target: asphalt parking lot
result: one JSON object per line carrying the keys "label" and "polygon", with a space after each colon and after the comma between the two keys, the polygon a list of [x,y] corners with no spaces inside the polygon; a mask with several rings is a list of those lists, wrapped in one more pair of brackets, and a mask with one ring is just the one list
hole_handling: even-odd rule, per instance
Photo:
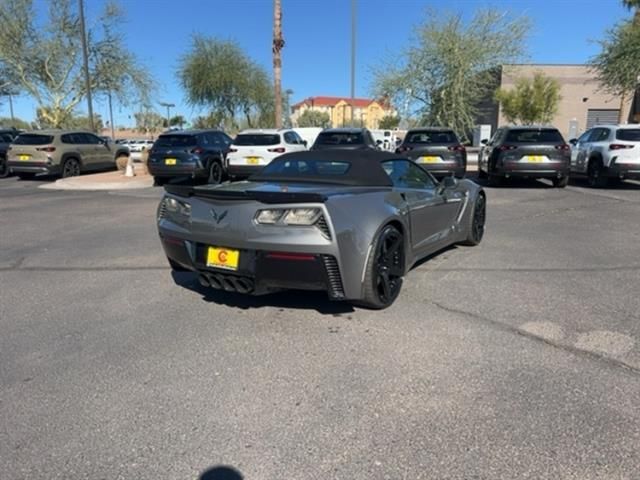
{"label": "asphalt parking lot", "polygon": [[578,182],[561,191],[541,182],[522,182],[506,188],[488,189],[488,230],[481,246],[448,249],[408,273],[400,299],[389,309],[379,313],[328,302],[323,294],[292,292],[256,298],[205,291],[190,274],[171,274],[156,236],[154,217],[160,189],[125,192],[65,192],[37,189],[41,182],[0,179],[0,475],[3,479],[196,479],[213,466],[231,465],[247,479],[635,479],[640,469],[640,183],[628,182],[618,188],[591,190]]}

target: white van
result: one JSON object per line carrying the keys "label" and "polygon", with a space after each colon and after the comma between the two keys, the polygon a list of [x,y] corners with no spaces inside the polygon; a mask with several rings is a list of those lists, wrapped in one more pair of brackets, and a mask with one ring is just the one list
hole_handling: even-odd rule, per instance
{"label": "white van", "polygon": [[292,129],[301,137],[301,138],[307,142],[307,148],[311,148],[320,132],[322,132],[324,128],[316,127],[296,127]]}

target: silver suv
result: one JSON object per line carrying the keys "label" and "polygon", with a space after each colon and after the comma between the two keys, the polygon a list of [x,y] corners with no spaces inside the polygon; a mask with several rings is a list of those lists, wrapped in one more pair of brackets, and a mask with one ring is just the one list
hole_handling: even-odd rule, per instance
{"label": "silver suv", "polygon": [[640,179],[640,125],[599,125],[586,131],[577,139],[569,140],[572,146],[571,155],[571,175],[586,176],[591,187],[606,187],[611,180]]}
{"label": "silver suv", "polygon": [[42,130],[23,133],[15,138],[8,149],[7,156],[9,169],[23,179],[33,178],[37,173],[55,174],[64,177],[76,176],[85,171],[112,169],[116,168],[116,159],[121,156],[129,156],[128,150],[124,147],[106,141],[92,133],[81,131],[49,130]]}

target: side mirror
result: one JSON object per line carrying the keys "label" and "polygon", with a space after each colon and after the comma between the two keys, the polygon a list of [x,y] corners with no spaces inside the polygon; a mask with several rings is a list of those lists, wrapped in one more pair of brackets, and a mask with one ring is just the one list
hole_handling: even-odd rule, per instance
{"label": "side mirror", "polygon": [[483,145],[487,145],[489,141],[488,139],[484,139],[479,142]]}
{"label": "side mirror", "polygon": [[307,140],[303,140],[302,142],[305,147],[309,146],[308,145],[308,144]]}
{"label": "side mirror", "polygon": [[578,143],[578,140],[575,138],[569,140],[569,144],[570,144],[574,146]]}
{"label": "side mirror", "polygon": [[458,180],[452,175],[444,177],[437,187],[437,191],[440,195],[444,190],[451,189],[456,187],[458,183]]}
{"label": "side mirror", "polygon": [[383,144],[383,141],[378,139],[377,141],[376,139],[376,143],[378,146]]}

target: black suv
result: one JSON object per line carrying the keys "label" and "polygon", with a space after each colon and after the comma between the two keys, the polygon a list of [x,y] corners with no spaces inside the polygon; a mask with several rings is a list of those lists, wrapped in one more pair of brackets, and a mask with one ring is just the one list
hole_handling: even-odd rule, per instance
{"label": "black suv", "polygon": [[186,130],[165,133],[159,136],[149,152],[148,167],[150,174],[154,176],[155,184],[159,186],[171,178],[188,176],[194,179],[200,179],[216,184],[221,182],[225,174],[224,168],[226,156],[233,139],[220,130]]}
{"label": "black suv", "polygon": [[368,129],[364,128],[333,128],[326,129],[319,133],[313,145],[309,150],[322,150],[335,149],[348,150],[371,149],[378,150],[380,142],[377,143]]}
{"label": "black suv", "polygon": [[466,174],[467,154],[465,147],[461,143],[453,130],[441,127],[425,127],[412,129],[407,132],[403,141],[396,150],[396,153],[404,155],[419,164],[435,176],[440,177],[452,175],[461,178]]}
{"label": "black suv", "polygon": [[478,163],[478,178],[488,178],[491,185],[498,185],[505,179],[513,177],[547,178],[552,180],[554,187],[563,188],[568,185],[571,154],[570,149],[557,129],[552,127],[522,126],[499,127],[491,140],[481,140],[484,146],[479,156]]}
{"label": "black suv", "polygon": [[8,176],[10,172],[7,161],[7,152],[9,147],[13,140],[21,131],[14,129],[0,129],[0,179]]}

